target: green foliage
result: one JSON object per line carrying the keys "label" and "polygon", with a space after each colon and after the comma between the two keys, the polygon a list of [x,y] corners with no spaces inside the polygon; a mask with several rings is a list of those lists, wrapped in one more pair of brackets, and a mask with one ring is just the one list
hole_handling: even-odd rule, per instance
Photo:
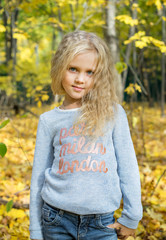
{"label": "green foliage", "polygon": [[[12,95],[20,101],[28,101],[32,103],[36,102],[40,105],[49,100],[47,96],[51,97],[51,90],[46,92],[47,87],[51,81],[49,75],[51,58],[64,34],[73,30],[80,29],[94,32],[103,37],[106,30],[105,25],[105,16],[106,1],[102,0],[96,1],[92,0],[88,1],[82,0],[77,1],[57,0],[43,0],[15,1],[13,0],[8,2],[2,1],[0,14],[2,19],[2,15],[5,9],[9,14],[7,28],[3,26],[3,20],[0,20],[1,41],[0,46],[0,56],[1,62],[5,62],[5,31],[8,30],[9,36],[11,23],[11,16],[16,9],[19,9],[17,22],[15,22],[14,33],[14,38],[17,39],[17,60],[15,73],[13,61],[8,62],[8,66],[0,63],[0,88],[6,90],[7,94]],[[115,65],[120,75],[126,68],[123,56],[126,52],[127,44],[135,43],[137,56],[143,55],[146,64],[146,68],[142,69],[140,60],[135,68],[142,70],[142,72],[148,69],[152,85],[151,88],[154,88],[153,83],[159,80],[160,85],[161,78],[160,55],[166,52],[166,48],[165,44],[162,40],[162,26],[161,22],[162,18],[162,6],[166,1],[157,0],[149,1],[141,0],[136,3],[132,4],[132,1],[127,0],[123,1],[117,1],[116,30],[120,48],[121,57],[120,61]],[[129,38],[130,29],[136,25],[136,31],[135,35]],[[36,89],[37,86],[41,86],[44,92],[39,93]],[[132,11],[136,11],[136,19],[133,20]],[[45,95],[43,100],[41,94]]]}
{"label": "green foliage", "polygon": [[126,63],[122,62],[117,62],[116,64],[116,68],[119,74],[120,74],[124,71],[125,71],[127,67]]}
{"label": "green foliage", "polygon": [[[60,0],[56,1],[52,0],[47,1],[45,0],[29,0],[28,2],[24,1],[19,2],[11,1],[8,5],[3,0],[2,5],[9,15],[14,14],[16,7],[19,7],[18,20],[15,25],[13,38],[17,39],[17,61],[15,71],[13,60],[8,63],[7,71],[3,71],[5,76],[0,77],[0,87],[6,91],[8,96],[12,94],[17,101],[27,101],[32,104],[36,101],[39,107],[45,102],[47,102],[51,96],[51,88],[48,92],[48,86],[51,82],[49,74],[50,70],[50,64],[52,55],[60,42],[63,34],[76,29],[85,29],[89,31],[94,31],[102,36],[103,32],[102,28],[105,23],[102,17],[105,4],[103,0],[95,2],[94,0],[90,1],[86,1],[82,0],[78,1],[72,1]],[[10,33],[10,18],[9,16],[7,29]],[[1,41],[5,43],[5,35],[4,33]],[[41,92],[36,90],[38,86],[42,88]],[[2,53],[5,57],[5,52]]]}
{"label": "green foliage", "polygon": [[1,64],[0,67],[0,76],[6,76],[7,74],[7,66],[5,64]]}
{"label": "green foliage", "polygon": [[7,148],[5,144],[4,143],[0,143],[0,154],[3,158],[4,157],[7,151]]}
{"label": "green foliage", "polygon": [[6,126],[10,121],[10,119],[6,119],[8,120],[3,121],[0,126],[0,129]]}
{"label": "green foliage", "polygon": [[[4,157],[7,151],[7,148],[5,144],[0,142],[0,154],[3,158]],[[1,129],[7,125],[10,121],[8,118],[7,120],[3,121],[0,126],[0,130]]]}
{"label": "green foliage", "polygon": [[10,200],[6,205],[6,211],[9,212],[12,208],[13,204],[13,200]]}

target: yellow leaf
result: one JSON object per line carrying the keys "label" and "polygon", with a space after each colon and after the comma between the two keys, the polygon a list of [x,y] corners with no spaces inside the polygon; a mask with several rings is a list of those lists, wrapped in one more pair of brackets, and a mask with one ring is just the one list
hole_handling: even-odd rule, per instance
{"label": "yellow leaf", "polygon": [[42,86],[37,86],[36,89],[36,91],[41,91],[42,90]]}
{"label": "yellow leaf", "polygon": [[[146,232],[144,226],[140,223],[139,223],[136,231],[137,235],[141,235],[139,234]],[[143,240],[141,239],[137,238],[139,239],[135,238],[138,240]]]}
{"label": "yellow leaf", "polygon": [[6,28],[2,25],[0,23],[0,32],[5,32],[6,30]]}
{"label": "yellow leaf", "polygon": [[160,0],[155,0],[155,4],[158,10],[162,9],[162,5]]}
{"label": "yellow leaf", "polygon": [[141,49],[147,46],[147,44],[145,42],[141,41],[136,41],[135,43],[136,47],[140,48]]}
{"label": "yellow leaf", "polygon": [[147,210],[146,210],[150,217],[154,219],[152,220],[156,221],[152,224],[157,224],[158,226],[158,221],[162,221],[162,214],[158,213],[157,213],[152,209],[147,208]]}
{"label": "yellow leaf", "polygon": [[0,205],[0,216],[2,216],[6,211],[6,206],[4,205]]}
{"label": "yellow leaf", "polygon": [[160,47],[165,45],[164,42],[157,39],[151,37],[151,41],[155,46]]}
{"label": "yellow leaf", "polygon": [[56,18],[50,17],[48,20],[49,22],[54,23],[58,23],[58,20]]}
{"label": "yellow leaf", "polygon": [[146,3],[147,6],[150,6],[154,4],[155,2],[155,0],[147,0]]}
{"label": "yellow leaf", "polygon": [[141,92],[141,87],[137,84],[131,84],[130,82],[129,86],[125,89],[125,93],[126,91],[129,95],[133,95],[131,94],[135,93],[136,90],[140,92]]}
{"label": "yellow leaf", "polygon": [[[156,240],[158,239],[154,236],[150,236],[149,235],[148,240]],[[153,227],[152,228],[153,230]]]}
{"label": "yellow leaf", "polygon": [[127,44],[133,41],[134,40],[141,40],[141,37],[145,36],[145,32],[144,31],[140,31],[138,32],[131,37],[123,43]]}
{"label": "yellow leaf", "polygon": [[26,39],[26,36],[24,34],[18,33],[14,33],[13,36],[13,38],[17,39],[22,40]]}
{"label": "yellow leaf", "polygon": [[135,87],[135,88],[138,92],[142,92],[141,88],[136,82]]}
{"label": "yellow leaf", "polygon": [[166,46],[161,46],[160,49],[162,53],[166,53]]}
{"label": "yellow leaf", "polygon": [[29,48],[20,48],[19,51],[20,49],[19,53],[20,59],[24,61],[27,60],[29,61],[32,57],[32,53],[33,54],[31,49]]}
{"label": "yellow leaf", "polygon": [[141,40],[146,43],[151,43],[153,40],[154,39],[150,36],[145,36],[141,37]]}
{"label": "yellow leaf", "polygon": [[10,212],[9,210],[8,214],[7,212],[6,215],[12,217],[13,219],[20,218],[24,218],[26,215],[24,211],[25,210],[16,209],[12,208]]}
{"label": "yellow leaf", "polygon": [[139,7],[138,6],[138,4],[137,3],[133,3],[132,7],[135,8]]}
{"label": "yellow leaf", "polygon": [[38,100],[37,105],[40,109],[42,105],[42,103],[43,102],[39,101]]}
{"label": "yellow leaf", "polygon": [[137,12],[141,13],[142,12],[137,3],[133,3],[132,5],[132,9],[135,10],[135,8]]}
{"label": "yellow leaf", "polygon": [[9,239],[14,240],[18,240],[18,238],[14,236],[10,236],[12,237]]}
{"label": "yellow leaf", "polygon": [[13,228],[14,224],[13,220],[12,222],[11,220],[9,227],[12,228]]}
{"label": "yellow leaf", "polygon": [[147,0],[146,3],[147,6],[156,5],[156,6],[158,10],[162,9],[162,5],[160,0]]}
{"label": "yellow leaf", "polygon": [[42,96],[42,101],[47,101],[49,98],[49,96],[45,94],[43,95]]}
{"label": "yellow leaf", "polygon": [[133,127],[135,127],[138,121],[138,118],[137,117],[133,117],[132,119]]}
{"label": "yellow leaf", "polygon": [[125,89],[125,93],[126,92],[130,95],[131,95],[135,92],[134,85],[133,84],[129,84],[129,86]]}
{"label": "yellow leaf", "polygon": [[66,26],[66,25],[60,22],[57,24],[64,30]]}
{"label": "yellow leaf", "polygon": [[160,224],[160,228],[162,228],[166,233],[166,224],[162,224],[161,226]]}
{"label": "yellow leaf", "polygon": [[118,20],[119,20],[119,21],[129,25],[131,26],[138,25],[138,20],[136,19],[132,19],[130,16],[126,15],[120,15],[114,18]]}

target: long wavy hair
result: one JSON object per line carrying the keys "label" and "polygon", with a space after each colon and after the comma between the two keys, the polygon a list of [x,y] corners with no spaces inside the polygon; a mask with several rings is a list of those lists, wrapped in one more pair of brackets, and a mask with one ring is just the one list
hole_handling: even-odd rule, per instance
{"label": "long wavy hair", "polygon": [[62,40],[55,54],[52,59],[51,64],[51,70],[50,74],[52,79],[51,88],[54,94],[62,95],[66,93],[65,92],[62,85],[62,81],[65,73],[68,66],[75,56],[76,56],[87,51],[96,51],[97,59],[97,65],[93,77],[94,82],[93,87],[82,99],[81,113],[77,120],[77,124],[85,124],[84,133],[86,135],[90,135],[96,138],[104,134],[104,127],[109,120],[113,119],[117,110],[117,104],[119,100],[116,94],[115,87],[116,73],[114,64],[111,55],[110,51],[106,43],[99,37],[93,33],[82,31],[75,31],[65,35]]}

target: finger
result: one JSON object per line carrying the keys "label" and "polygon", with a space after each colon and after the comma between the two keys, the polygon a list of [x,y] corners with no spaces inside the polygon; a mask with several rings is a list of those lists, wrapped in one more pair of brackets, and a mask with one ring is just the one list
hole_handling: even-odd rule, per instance
{"label": "finger", "polygon": [[121,228],[122,227],[117,227],[115,228],[116,232],[119,232],[120,234]]}
{"label": "finger", "polygon": [[129,236],[124,235],[120,234],[117,234],[118,239],[120,239],[124,240],[128,239]]}
{"label": "finger", "polygon": [[123,235],[119,233],[119,235],[117,232],[118,239],[124,239],[126,236]]}
{"label": "finger", "polygon": [[113,223],[115,224],[110,224],[112,225],[116,228],[120,227],[120,224],[117,222]]}
{"label": "finger", "polygon": [[119,235],[120,237],[124,235],[121,235],[121,230],[117,230],[115,229],[118,237]]}
{"label": "finger", "polygon": [[118,235],[118,239],[122,239],[122,240],[126,239],[126,237],[121,235]]}

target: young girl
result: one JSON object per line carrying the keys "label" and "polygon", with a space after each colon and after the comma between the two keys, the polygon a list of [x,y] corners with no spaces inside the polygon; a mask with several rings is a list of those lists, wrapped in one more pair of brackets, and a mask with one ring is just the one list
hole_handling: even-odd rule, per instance
{"label": "young girl", "polygon": [[[51,87],[54,94],[64,94],[65,98],[62,105],[40,115],[37,132],[35,151],[31,183],[30,202],[30,239],[60,240],[92,240],[96,239],[101,240],[110,240],[125,239],[129,236],[134,236],[135,230],[142,217],[142,211],[139,170],[125,111],[118,102],[115,92],[114,85],[115,76],[113,64],[109,50],[104,41],[94,34],[83,31],[75,31],[64,36],[52,61],[51,72],[52,83]],[[118,209],[122,198],[123,198],[123,209],[121,217],[115,221],[114,215],[114,211]]]}

